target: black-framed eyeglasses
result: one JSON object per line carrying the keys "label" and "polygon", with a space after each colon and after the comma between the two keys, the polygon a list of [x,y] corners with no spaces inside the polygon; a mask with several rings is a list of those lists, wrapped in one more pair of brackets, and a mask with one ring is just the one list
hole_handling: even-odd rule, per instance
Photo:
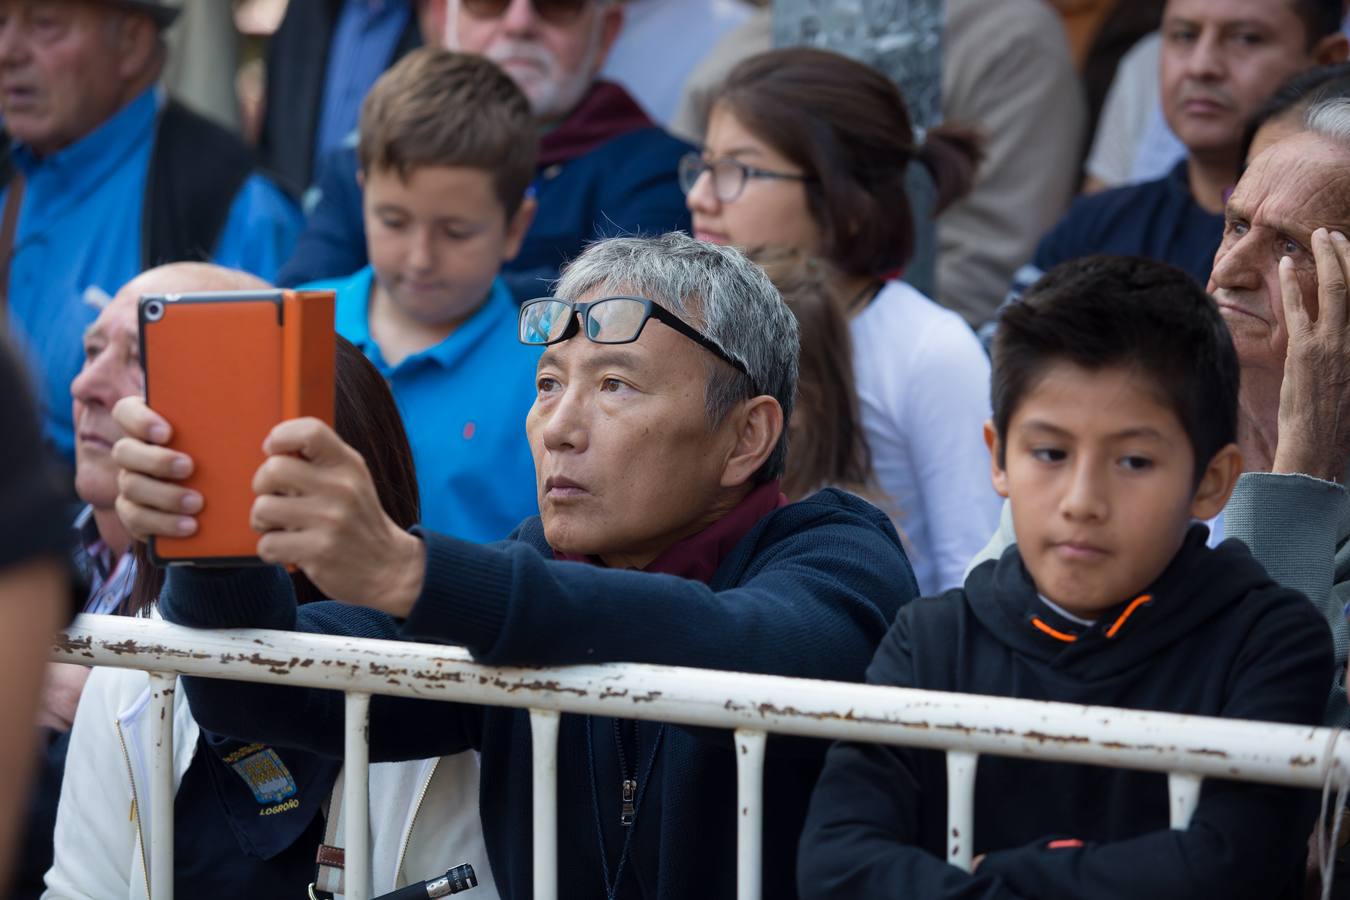
{"label": "black-framed eyeglasses", "polygon": [[[538,16],[551,24],[558,25],[570,24],[578,19],[590,0],[530,0],[533,10]],[[483,19],[500,17],[504,14],[513,0],[461,0],[461,7],[475,17]]]}
{"label": "black-framed eyeglasses", "polygon": [[601,344],[622,344],[637,341],[648,319],[656,319],[698,344],[750,378],[747,368],[717,344],[659,305],[646,298],[623,296],[609,296],[586,302],[574,302],[552,297],[530,300],[521,307],[519,318],[519,341],[524,344],[543,346],[559,343],[573,337],[581,324],[588,340]]}
{"label": "black-framed eyeglasses", "polygon": [[714,193],[720,202],[729,203],[739,198],[750,178],[798,181],[805,183],[817,181],[815,176],[796,173],[787,173],[767,170],[747,165],[732,157],[723,157],[707,160],[697,153],[689,152],[681,158],[678,171],[679,181],[682,190],[687,195],[692,191],[699,178],[706,172],[711,173]]}

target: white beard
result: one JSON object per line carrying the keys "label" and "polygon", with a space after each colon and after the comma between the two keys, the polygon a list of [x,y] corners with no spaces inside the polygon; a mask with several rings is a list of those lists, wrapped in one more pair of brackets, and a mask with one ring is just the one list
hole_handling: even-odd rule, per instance
{"label": "white beard", "polygon": [[[564,72],[554,53],[540,42],[498,38],[482,54],[502,67],[527,97],[536,120],[543,122],[552,122],[566,117],[577,105],[592,85],[596,73],[603,17],[596,16],[585,54],[575,70]],[[460,50],[457,23],[459,12],[458,3],[451,1],[448,5],[446,23],[445,44],[448,49]]]}

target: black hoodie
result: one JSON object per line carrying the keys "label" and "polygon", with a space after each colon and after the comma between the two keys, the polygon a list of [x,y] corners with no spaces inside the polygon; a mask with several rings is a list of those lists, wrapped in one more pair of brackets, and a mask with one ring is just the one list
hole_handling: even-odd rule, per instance
{"label": "black hoodie", "polygon": [[[799,858],[799,889],[803,900],[889,898],[1131,898],[1272,898],[1298,895],[1317,803],[1313,792],[1207,779],[1189,828],[1171,831],[1165,774],[985,756],[977,764],[973,852],[986,856],[973,876],[946,863],[946,773],[942,752],[841,742],[832,748],[812,800]],[[1127,600],[1086,628],[1056,615],[1039,597],[1015,547],[971,572],[964,588],[903,606],[868,670],[869,683],[1309,725],[1319,725],[1333,669],[1330,633],[1322,617],[1301,594],[1276,586],[1238,540],[1207,548],[1205,527],[1198,525],[1144,599]],[[1052,849],[1046,845],[1061,838],[1082,841],[1083,846]]]}

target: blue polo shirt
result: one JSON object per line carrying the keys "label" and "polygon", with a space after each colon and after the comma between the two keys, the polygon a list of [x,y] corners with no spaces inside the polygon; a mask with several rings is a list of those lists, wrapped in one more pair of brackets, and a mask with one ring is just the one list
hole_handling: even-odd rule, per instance
{"label": "blue polo shirt", "polygon": [[[8,324],[26,356],[40,394],[47,440],[68,458],[74,460],[70,384],[82,365],[82,332],[99,314],[91,298],[110,296],[141,271],[142,211],[149,167],[163,94],[151,87],[81,140],[40,160],[20,144],[13,150],[13,160],[27,178],[14,241],[8,288]],[[213,255],[215,262],[272,280],[281,262],[287,257],[304,222],[297,206],[271,182],[255,174],[246,181],[234,199]],[[0,208],[8,194],[0,189]]]}
{"label": "blue polo shirt", "polygon": [[370,334],[367,320],[374,272],[368,266],[348,278],[314,283],[306,287],[337,291],[336,326],[338,333],[356,345],[389,381],[412,447],[420,490],[423,524],[431,530],[474,541],[485,542],[506,538],[525,518],[538,514],[535,474],[525,427],[526,416],[536,397],[535,374],[541,348],[519,344],[517,329],[518,308],[503,281],[496,280],[484,305],[442,342],[389,367]]}

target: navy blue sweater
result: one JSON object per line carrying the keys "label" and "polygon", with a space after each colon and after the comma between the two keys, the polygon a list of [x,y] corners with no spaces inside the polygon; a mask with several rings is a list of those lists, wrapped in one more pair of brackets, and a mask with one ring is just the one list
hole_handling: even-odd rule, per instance
{"label": "navy blue sweater", "polygon": [[[735,545],[707,584],[668,575],[616,570],[553,559],[538,518],[527,520],[507,542],[483,546],[428,533],[425,589],[403,626],[377,612],[325,601],[296,608],[289,580],[281,569],[171,570],[160,608],[169,621],[203,627],[258,627],[465,644],[481,662],[504,665],[626,661],[702,667],[857,682],[896,611],[918,590],[896,533],[885,515],[857,497],[829,490],[768,513]],[[643,771],[652,759],[619,898],[731,898],[735,896],[736,766],[729,733],[666,727],[656,753],[658,725],[644,723],[628,752]],[[376,697],[372,703],[371,750],[374,760],[420,759],[473,748],[481,751],[481,812],[492,871],[504,900],[524,900],[531,895],[531,746],[527,711]],[[618,754],[611,718],[564,715],[559,743],[559,884],[562,897],[603,897],[601,842],[613,873],[624,841],[619,821]],[[190,678],[184,681],[195,718],[213,732],[334,754],[342,752],[342,697],[331,692]],[[821,742],[770,738],[765,774],[764,896],[792,898],[797,838],[826,747]]]}
{"label": "navy blue sweater", "polygon": [[[812,900],[868,900],[872,898],[1094,900],[1300,897],[1304,860],[1317,806],[1312,792],[1208,779],[1188,829],[1170,830],[1166,777],[1162,774],[982,756],[976,776],[974,854],[988,854],[973,876],[946,863],[946,766],[941,752],[840,742],[832,748],[814,797],[802,843],[799,874],[801,895]],[[1086,629],[1057,615],[1040,600],[1015,547],[973,571],[962,589],[904,607],[868,670],[869,683],[1308,725],[1319,725],[1333,671],[1329,627],[1303,595],[1276,586],[1242,543],[1231,540],[1212,550],[1205,546],[1206,528],[1195,525],[1177,557],[1149,591],[1152,599],[1128,612],[1124,603]],[[1080,839],[1080,848],[1050,849],[1055,839]],[[1033,617],[1069,638],[1067,642],[1033,626]],[[1112,638],[1105,633],[1124,619]]]}
{"label": "navy blue sweater", "polygon": [[[503,265],[501,276],[519,302],[547,295],[562,266],[579,254],[589,242],[610,236],[653,235],[690,229],[690,216],[677,180],[678,161],[692,147],[656,127],[626,133],[571,161],[542,168],[532,185],[538,209],[517,257]],[[328,156],[315,181],[320,197],[290,259],[278,274],[278,283],[287,286],[349,275],[368,263],[360,189],[356,180],[358,164],[355,148],[341,148]]]}
{"label": "navy blue sweater", "polygon": [[1042,273],[1066,261],[1097,254],[1139,256],[1173,264],[1191,274],[1203,288],[1206,284],[1222,237],[1224,217],[1221,213],[1209,213],[1196,203],[1189,188],[1187,164],[1184,160],[1163,179],[1109,190],[1077,199],[1063,219],[1041,239],[1032,262]]}

